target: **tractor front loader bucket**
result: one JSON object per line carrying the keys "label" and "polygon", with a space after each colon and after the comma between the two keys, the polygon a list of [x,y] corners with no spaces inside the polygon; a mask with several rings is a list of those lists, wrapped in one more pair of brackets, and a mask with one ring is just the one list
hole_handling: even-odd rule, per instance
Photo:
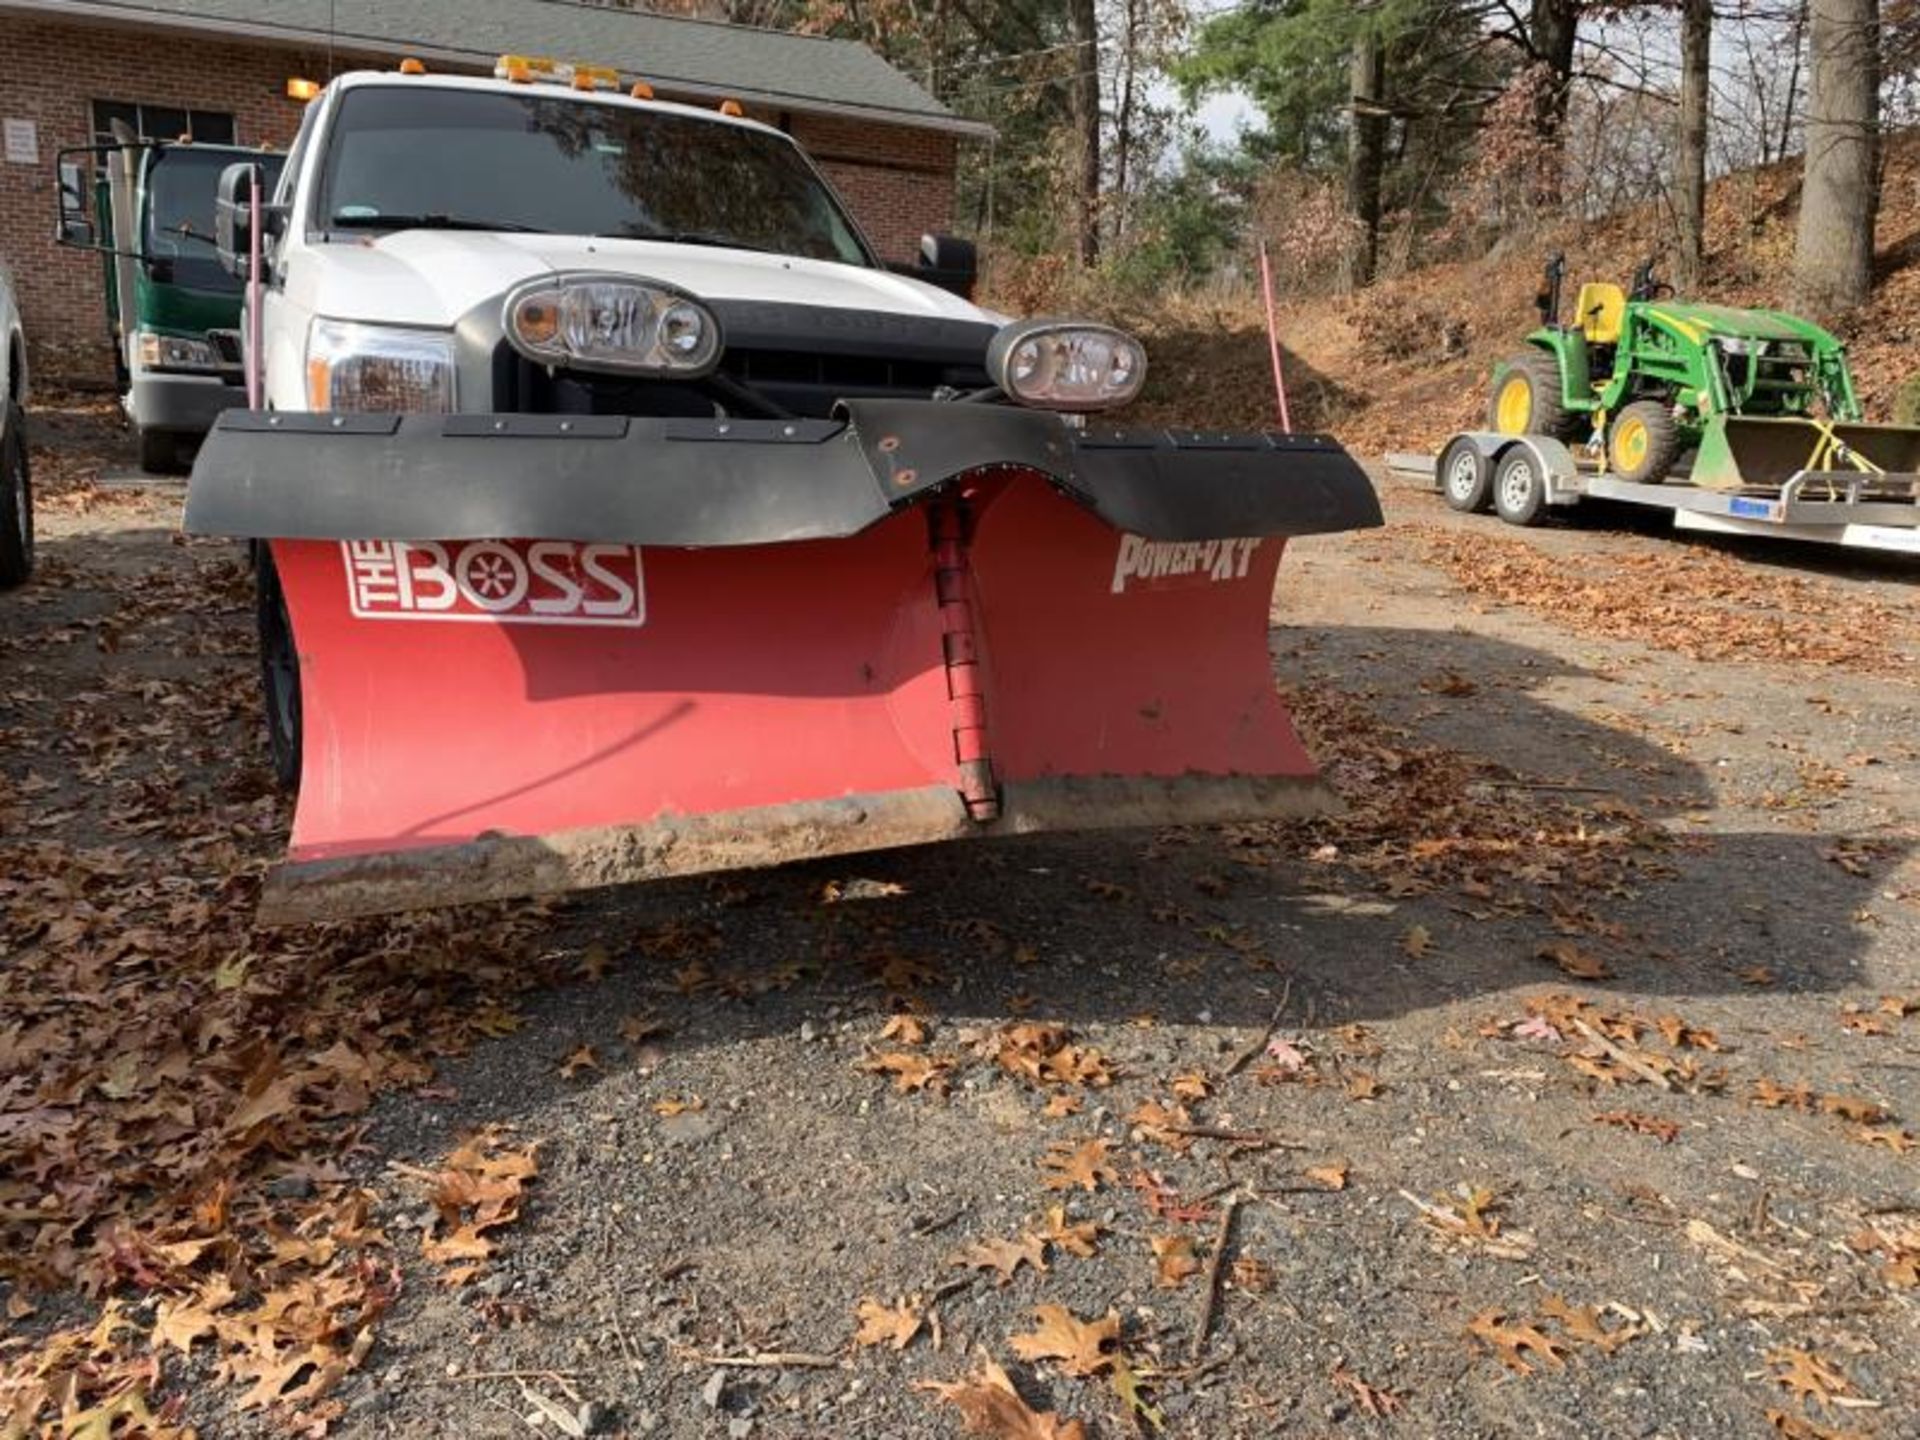
{"label": "tractor front loader bucket", "polygon": [[1044,413],[975,405],[866,400],[839,421],[705,421],[533,416],[310,416],[229,412],[203,448],[190,485],[188,529],[269,541],[299,658],[303,763],[289,859],[269,880],[261,917],[285,923],[525,895],[985,834],[1274,817],[1322,809],[1327,798],[1275,692],[1266,640],[1270,599],[1285,537],[1380,524],[1371,484],[1337,444],[1308,436],[1087,435]]}
{"label": "tractor front loader bucket", "polygon": [[1693,484],[1714,490],[1777,489],[1800,475],[1810,476],[1814,485],[1826,481],[1837,487],[1863,488],[1867,493],[1913,495],[1916,476],[1920,474],[1920,429],[1806,418],[1771,418],[1718,414],[1707,419],[1690,476]]}

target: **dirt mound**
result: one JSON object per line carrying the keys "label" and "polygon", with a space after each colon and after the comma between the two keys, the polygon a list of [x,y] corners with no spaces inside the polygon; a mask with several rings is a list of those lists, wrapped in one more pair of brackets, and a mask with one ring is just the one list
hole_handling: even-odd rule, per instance
{"label": "dirt mound", "polygon": [[[1481,421],[1489,368],[1537,323],[1533,306],[1545,256],[1558,249],[1567,256],[1569,291],[1587,277],[1625,281],[1645,255],[1668,247],[1672,221],[1652,205],[1634,211],[1503,240],[1481,257],[1424,266],[1355,295],[1285,301],[1280,319],[1296,426],[1334,429],[1357,453],[1431,449],[1449,433]],[[1109,311],[1145,334],[1155,361],[1138,417],[1151,421],[1232,425],[1273,423],[1274,397],[1258,293],[1233,296],[1168,298],[1124,315],[1115,301]],[[1920,287],[1920,134],[1897,137],[1889,147],[1878,231],[1879,274],[1873,300],[1841,325],[1869,419],[1887,419],[1895,388],[1910,374]],[[1796,162],[1726,176],[1709,187],[1707,276],[1697,298],[1729,304],[1777,308],[1787,306],[1798,205],[1799,166]]]}

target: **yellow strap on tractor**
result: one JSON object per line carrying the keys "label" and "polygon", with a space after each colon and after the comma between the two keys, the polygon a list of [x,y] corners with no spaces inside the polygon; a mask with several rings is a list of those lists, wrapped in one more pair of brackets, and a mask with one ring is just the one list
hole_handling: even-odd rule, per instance
{"label": "yellow strap on tractor", "polygon": [[[1885,475],[1885,470],[1861,454],[1836,434],[1830,421],[1808,417],[1807,423],[1815,429],[1819,437],[1809,458],[1807,469],[1830,473],[1836,469],[1848,467],[1868,475]],[[1834,486],[1828,480],[1828,498],[1835,498]]]}

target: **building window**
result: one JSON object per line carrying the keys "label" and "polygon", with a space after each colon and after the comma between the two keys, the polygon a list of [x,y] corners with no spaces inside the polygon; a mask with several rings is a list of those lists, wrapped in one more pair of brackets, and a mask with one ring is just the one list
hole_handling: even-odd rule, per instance
{"label": "building window", "polygon": [[235,141],[235,123],[233,114],[204,110],[116,101],[96,100],[91,107],[95,143],[114,144],[113,122],[125,123],[140,140],[171,141],[185,137],[200,143],[232,145]]}

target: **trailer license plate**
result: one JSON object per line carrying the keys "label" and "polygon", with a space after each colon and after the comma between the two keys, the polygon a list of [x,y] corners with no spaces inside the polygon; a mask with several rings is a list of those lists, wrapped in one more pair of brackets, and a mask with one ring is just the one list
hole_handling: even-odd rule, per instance
{"label": "trailer license plate", "polygon": [[356,618],[581,626],[642,626],[646,620],[641,549],[633,545],[543,540],[442,542],[377,540],[340,542],[351,611]]}

